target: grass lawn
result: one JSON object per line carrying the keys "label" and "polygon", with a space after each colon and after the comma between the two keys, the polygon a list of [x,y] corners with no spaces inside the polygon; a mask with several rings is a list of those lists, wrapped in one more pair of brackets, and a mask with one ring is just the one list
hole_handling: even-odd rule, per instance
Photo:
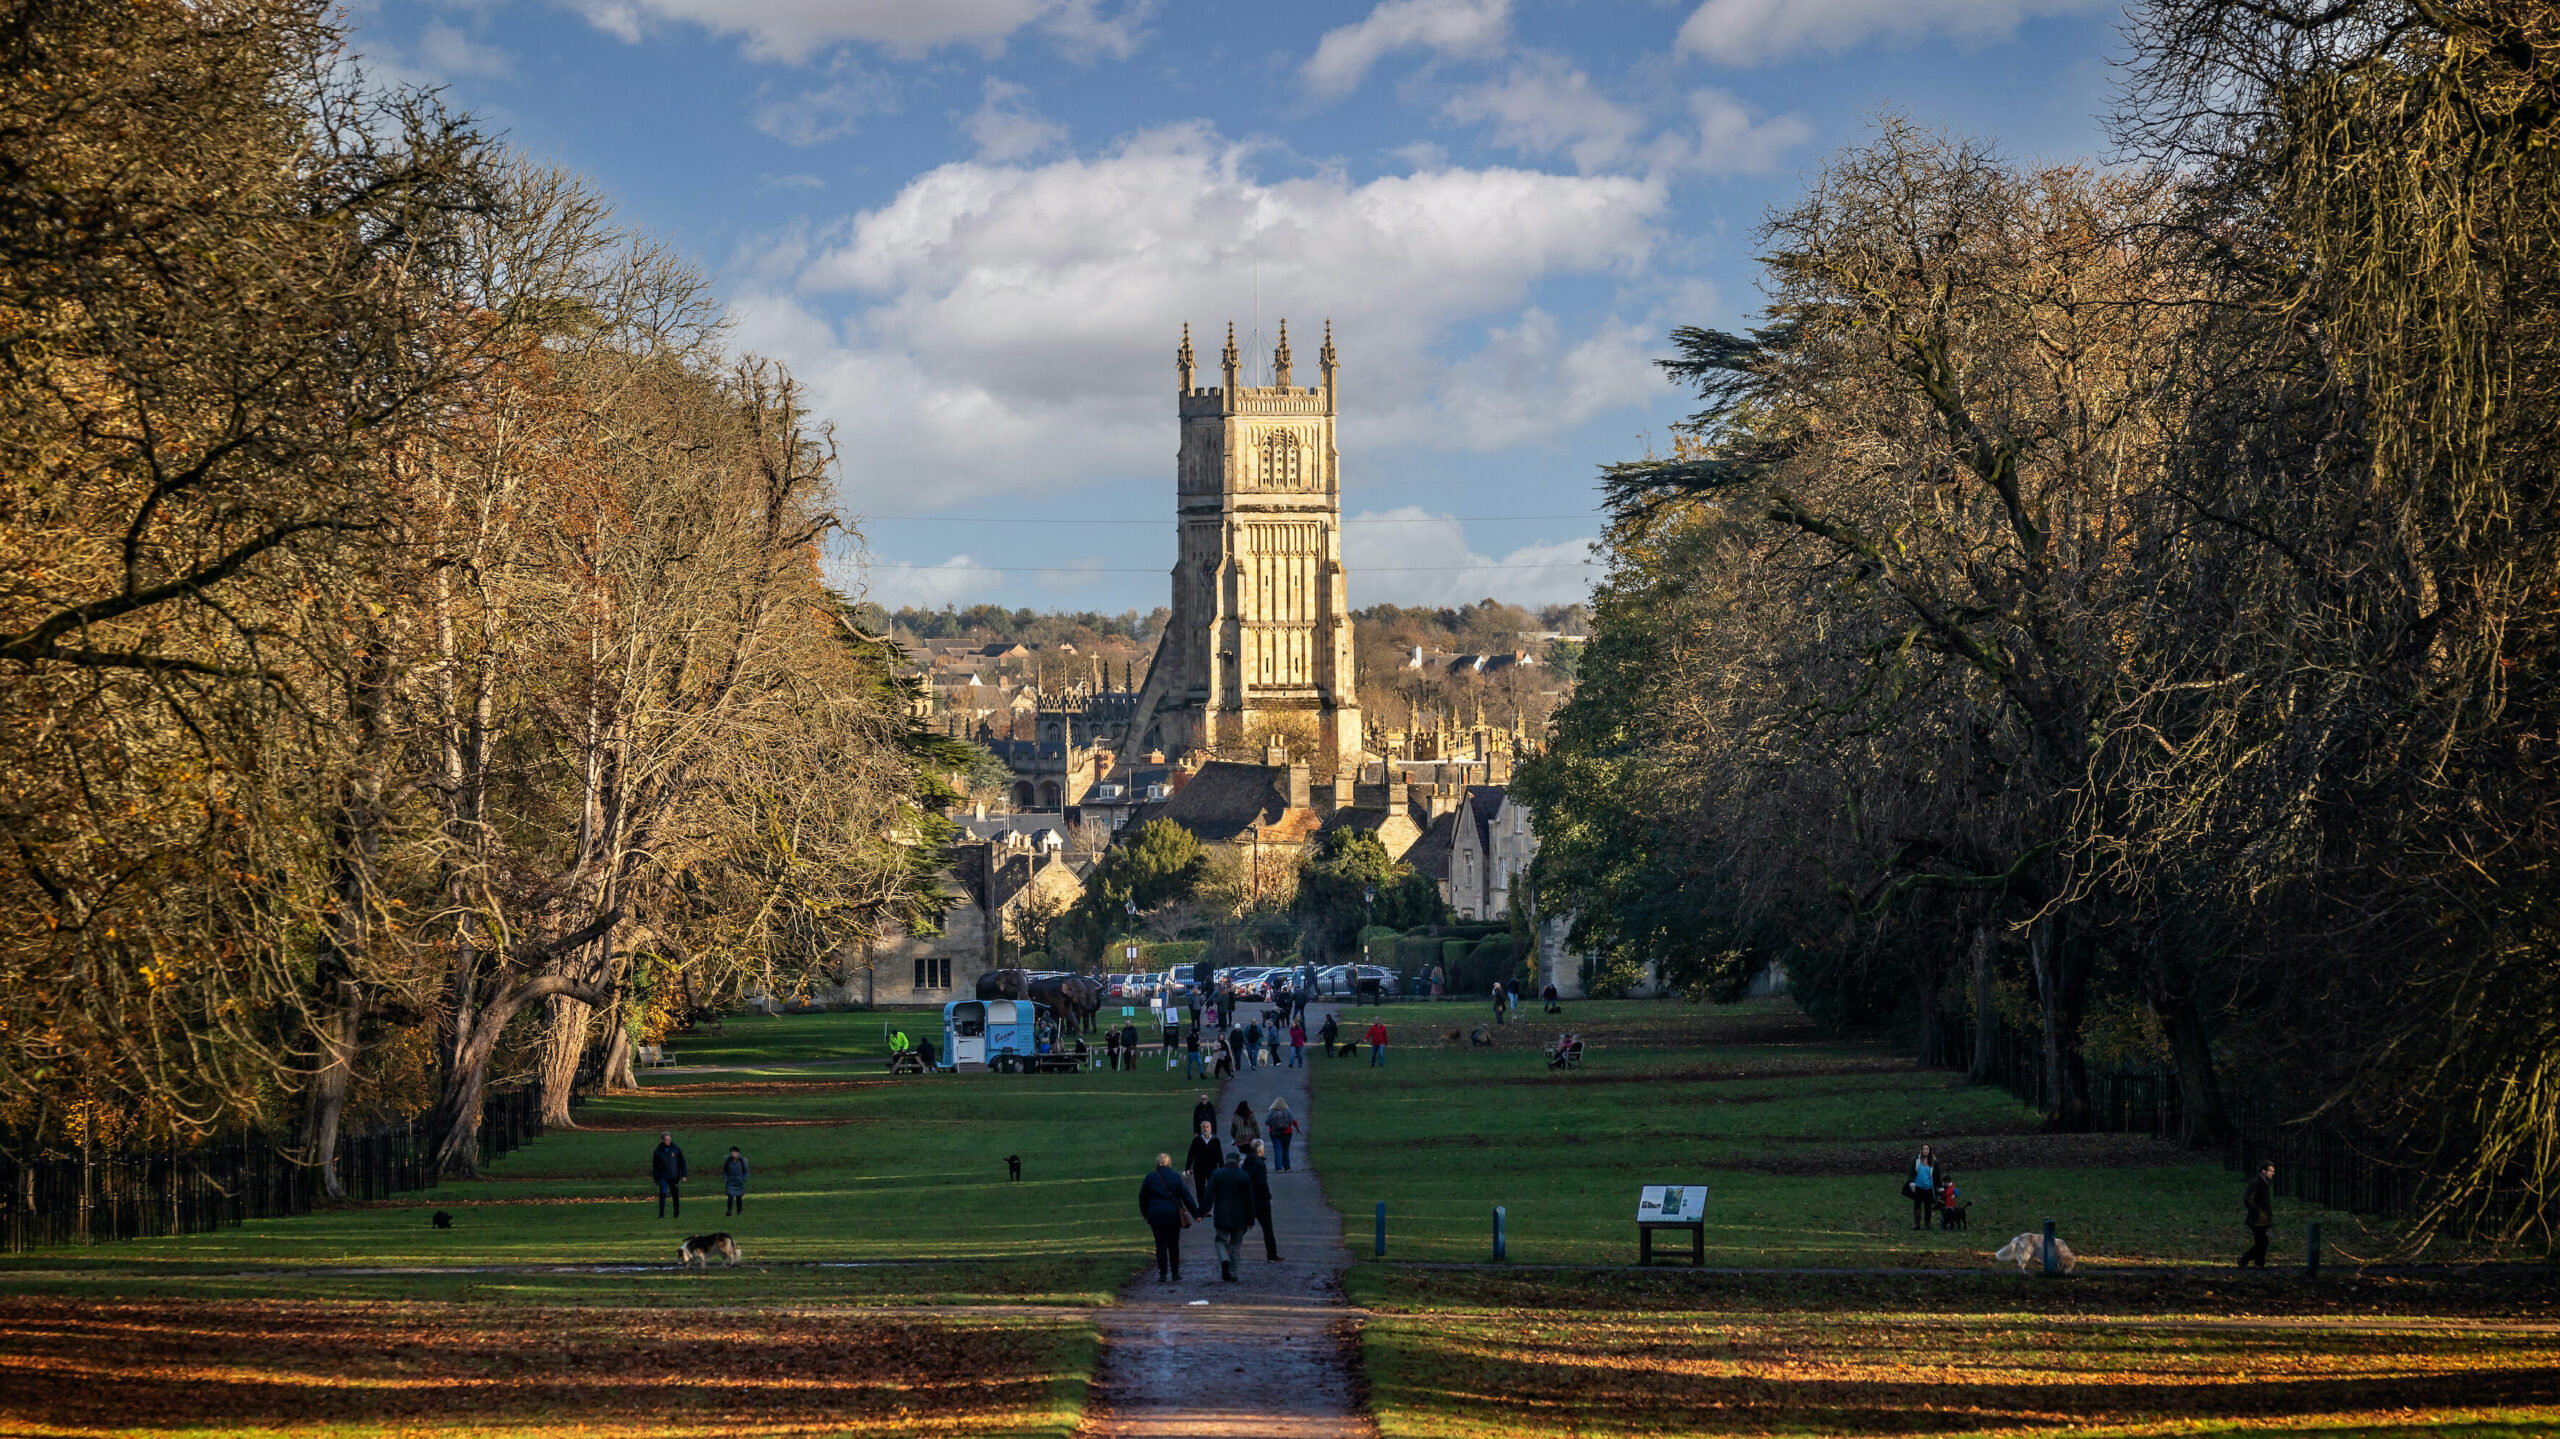
{"label": "grass lawn", "polygon": [[[715,1058],[734,1072],[644,1076],[644,1091],[582,1106],[577,1130],[550,1133],[467,1181],[401,1198],[177,1238],[14,1256],[0,1263],[0,1432],[147,1432],[157,1424],[204,1433],[552,1433],[580,1424],[654,1432],[1067,1433],[1078,1415],[1097,1340],[1082,1308],[1104,1302],[1149,1253],[1133,1190],[1157,1150],[1181,1146],[1196,1087],[1166,1073],[888,1078],[869,1067],[776,1070],[769,1066],[883,1054],[879,1015],[731,1019],[725,1034],[674,1045],[682,1065]],[[683,1219],[658,1219],[647,1163],[659,1129],[673,1129],[693,1170]],[[738,1235],[747,1264],[702,1274],[669,1270],[679,1238],[715,1229]],[[754,1166],[745,1215],[722,1218],[719,1164],[734,1143]],[[1023,1156],[1024,1180],[1007,1182],[1005,1156]],[[437,1208],[455,1216],[450,1231],[428,1225]]]}
{"label": "grass lawn", "polygon": [[[1361,1341],[1373,1409],[1385,1439],[1478,1435],[2091,1434],[2548,1435],[2560,1431],[2560,1291],[2549,1274],[2440,1281],[2198,1271],[2180,1266],[2227,1265],[2241,1245],[2238,1177],[2163,1144],[2119,1136],[2039,1136],[2035,1115],[1999,1091],[1968,1088],[1869,1045],[1826,1041],[1781,1000],[1715,1009],[1656,1002],[1573,1004],[1567,1021],[1594,1044],[1582,1073],[1548,1074],[1539,1051],[1555,1021],[1513,1027],[1488,1051],[1444,1039],[1485,1017],[1477,1006],[1389,1006],[1389,1067],[1337,1060],[1319,1069],[1311,1137],[1320,1175],[1364,1259],[1374,1203],[1389,1204],[1389,1262],[1356,1264],[1348,1289],[1371,1314]],[[1410,1267],[1399,1261],[1487,1261],[1491,1206],[1506,1205],[1515,1264],[1630,1265],[1637,1190],[1647,1183],[1709,1183],[1708,1261],[1763,1273],[1564,1268]],[[1914,1232],[1898,1187],[1918,1142],[1932,1142],[1974,1203],[1970,1233]],[[2058,1284],[1992,1267],[1988,1251],[2049,1216],[2083,1259],[2079,1274]],[[2352,1217],[2279,1202],[2280,1261],[2298,1265],[2303,1222],[2320,1218],[2338,1259],[2383,1239]],[[2539,1333],[2480,1327],[2521,1318]]]}
{"label": "grass lawn", "polygon": [[2306,1295],[2298,1280],[2207,1281],[2120,1271],[2054,1283],[2005,1277],[1736,1278],[1661,1272],[1503,1274],[1357,1267],[1351,1297],[1372,1309],[1362,1353],[1382,1439],[1652,1435],[2008,1435],[2065,1432],[2090,1435],[2546,1436],[2560,1431],[2560,1311],[2547,1280],[2465,1286],[2342,1280]]}
{"label": "grass lawn", "polygon": [[[2037,1115],[2004,1092],[1916,1066],[1876,1045],[1826,1040],[1783,999],[1717,1007],[1646,1001],[1573,1003],[1564,1019],[1592,1045],[1579,1072],[1548,1073],[1541,1052],[1559,1023],[1531,1013],[1480,1049],[1445,1037],[1486,1017],[1483,1006],[1402,1004],[1345,1016],[1349,1033],[1383,1014],[1391,1032],[1387,1068],[1319,1059],[1311,1140],[1329,1197],[1343,1213],[1355,1254],[1369,1255],[1374,1204],[1387,1202],[1391,1260],[1489,1260],[1492,1207],[1506,1208],[1510,1259],[1521,1263],[1632,1264],[1637,1193],[1646,1184],[1708,1184],[1708,1264],[1828,1268],[1977,1266],[2006,1239],[2052,1218],[2085,1267],[2228,1262],[2248,1240],[2238,1221],[2241,1179],[2210,1160],[2145,1137],[2036,1134]],[[1970,1201],[1970,1232],[1915,1231],[1899,1189],[1919,1143],[1932,1142]],[[2278,1201],[2279,1257],[2296,1259],[2305,1220],[2322,1219],[2331,1259],[2383,1247],[2362,1220]]]}

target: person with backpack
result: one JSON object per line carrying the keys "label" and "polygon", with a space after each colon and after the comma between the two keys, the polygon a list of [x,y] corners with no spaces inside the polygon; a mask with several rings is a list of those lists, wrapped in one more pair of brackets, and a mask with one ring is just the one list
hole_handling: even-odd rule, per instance
{"label": "person with backpack", "polygon": [[1276,1170],[1287,1171],[1291,1168],[1291,1150],[1294,1137],[1302,1130],[1298,1120],[1283,1098],[1275,1097],[1270,1102],[1264,1116],[1264,1129],[1276,1149]]}

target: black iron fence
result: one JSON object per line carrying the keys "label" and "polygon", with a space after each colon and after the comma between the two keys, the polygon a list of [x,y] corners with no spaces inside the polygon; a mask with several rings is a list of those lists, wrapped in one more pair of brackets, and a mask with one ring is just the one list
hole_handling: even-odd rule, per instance
{"label": "black iron fence", "polygon": [[[116,1151],[83,1159],[76,1154],[14,1160],[0,1155],[0,1251],[17,1252],[40,1247],[208,1232],[224,1225],[308,1213],[323,1194],[319,1169],[293,1157],[301,1146],[290,1138],[281,1143],[255,1136],[235,1136],[180,1151]],[[436,1181],[432,1135],[413,1122],[339,1138],[336,1161],[349,1200],[375,1200],[432,1187]],[[519,1089],[491,1093],[484,1102],[478,1157],[485,1164],[505,1155],[543,1132],[538,1092]]]}
{"label": "black iron fence", "polygon": [[[2374,1158],[2373,1148],[2330,1126],[2312,1122],[2285,1122],[2259,1108],[2234,1108],[2222,1147],[2225,1169],[2248,1174],[2270,1159],[2277,1165],[2274,1192],[2334,1209],[2389,1219],[2402,1216],[2411,1209],[2419,1180],[2415,1171]],[[2099,1071],[2088,1076],[2091,1106],[2090,1131],[2175,1137],[2182,1135],[2183,1096],[2173,1071],[2163,1069]],[[2039,1038],[2004,1028],[1993,1034],[1987,1079],[2041,1110],[2049,1107],[2050,1087]],[[1969,1029],[1949,1024],[1941,1029],[1942,1039],[1925,1047],[1924,1062],[1940,1067],[1970,1069],[1974,1036]]]}

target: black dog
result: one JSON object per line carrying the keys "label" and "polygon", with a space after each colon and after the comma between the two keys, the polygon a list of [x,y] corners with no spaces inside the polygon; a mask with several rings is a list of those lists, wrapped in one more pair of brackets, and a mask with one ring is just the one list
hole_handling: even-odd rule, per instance
{"label": "black dog", "polygon": [[1007,1156],[1007,1162],[1009,1174],[1009,1181],[1019,1181],[1022,1173],[1022,1162],[1019,1155]]}
{"label": "black dog", "polygon": [[441,1230],[451,1229],[452,1225],[452,1216],[447,1212],[438,1209],[431,1217],[430,1221],[433,1228]]}

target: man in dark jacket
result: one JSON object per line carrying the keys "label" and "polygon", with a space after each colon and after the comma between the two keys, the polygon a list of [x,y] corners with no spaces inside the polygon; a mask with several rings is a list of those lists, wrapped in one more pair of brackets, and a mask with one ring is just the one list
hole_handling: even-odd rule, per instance
{"label": "man in dark jacket", "polygon": [[1215,1138],[1214,1123],[1202,1121],[1195,1125],[1195,1132],[1185,1159],[1184,1168],[1192,1180],[1194,1193],[1199,1203],[1205,1205],[1208,1199],[1210,1180],[1220,1161],[1221,1149]]}
{"label": "man in dark jacket", "polygon": [[1251,1183],[1255,1221],[1262,1232],[1268,1262],[1279,1262],[1273,1219],[1272,1198],[1268,1168],[1261,1144],[1255,1143],[1248,1150],[1241,1166]]}
{"label": "man in dark jacket", "polygon": [[1245,1231],[1255,1223],[1253,1183],[1241,1167],[1239,1156],[1230,1151],[1221,1167],[1211,1175],[1207,1200],[1223,1281],[1237,1281],[1236,1267],[1239,1247]]}
{"label": "man in dark jacket", "polygon": [[2241,1255],[2238,1262],[2240,1267],[2255,1266],[2263,1270],[2266,1266],[2272,1222],[2272,1181],[2274,1167],[2271,1162],[2263,1164],[2244,1192],[2244,1218],[2254,1240],[2252,1248]]}
{"label": "man in dark jacket", "polygon": [[1153,1232],[1159,1283],[1179,1282],[1181,1261],[1180,1237],[1185,1212],[1197,1218],[1203,1211],[1186,1188],[1179,1173],[1173,1168],[1169,1154],[1157,1154],[1155,1167],[1142,1182],[1138,1198],[1140,1212]]}
{"label": "man in dark jacket", "polygon": [[659,1145],[653,1152],[651,1170],[658,1194],[659,1217],[667,1217],[671,1201],[675,1215],[681,1217],[680,1184],[687,1175],[685,1156],[672,1139],[671,1133],[662,1132]]}
{"label": "man in dark jacket", "polygon": [[1192,1125],[1195,1130],[1203,1123],[1214,1126],[1218,1116],[1216,1107],[1210,1096],[1204,1093],[1199,1095],[1192,1115]]}

